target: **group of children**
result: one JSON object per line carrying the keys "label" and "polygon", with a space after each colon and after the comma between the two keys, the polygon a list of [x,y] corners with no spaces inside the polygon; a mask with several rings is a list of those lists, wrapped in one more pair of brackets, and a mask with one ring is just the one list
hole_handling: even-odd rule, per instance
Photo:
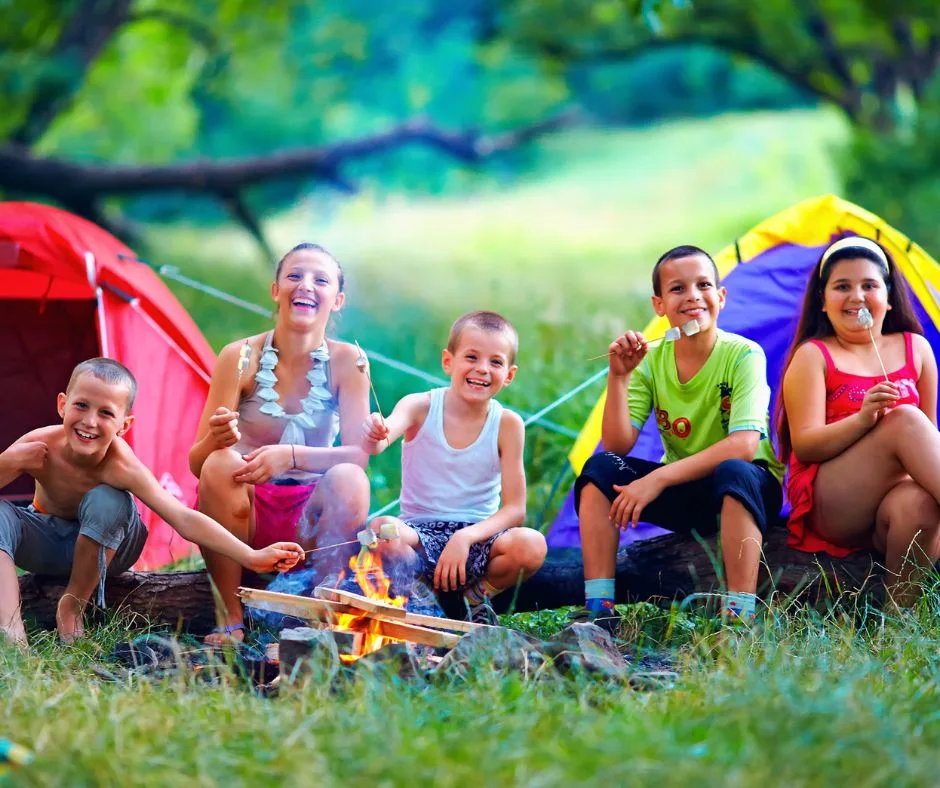
{"label": "group of children", "polygon": [[[362,527],[368,507],[367,459],[403,437],[400,517],[373,519],[375,531],[394,520],[399,536],[384,547],[390,557],[416,563],[438,591],[462,590],[471,620],[493,623],[491,598],[539,569],[547,553],[543,535],[525,526],[524,424],[494,398],[517,374],[518,335],[508,320],[493,312],[473,312],[456,320],[441,358],[450,386],[402,398],[387,417],[368,411],[367,369],[354,347],[325,338],[327,322],[344,300],[342,267],[327,251],[302,243],[279,261],[272,296],[278,307],[274,331],[234,343],[221,352],[190,461],[200,483],[200,514],[165,493],[121,437],[130,428],[135,382],[117,362],[97,359],[78,365],[58,405],[63,424],[29,432],[0,455],[0,488],[22,472],[36,479],[36,498],[25,510],[0,501],[0,632],[25,643],[15,567],[70,576],[59,606],[58,631],[66,641],[80,634],[82,610],[106,572],[122,571],[137,559],[146,536],[132,494],[202,549],[227,609],[216,640],[242,637],[241,607],[234,595],[242,566],[261,571],[291,569],[311,547],[331,547]],[[719,534],[727,584],[722,613],[737,620],[753,619],[763,536],[779,519],[786,466],[792,548],[841,555],[870,547],[884,554],[891,597],[901,607],[914,601],[923,575],[940,556],[940,435],[936,427],[937,367],[892,260],[880,244],[852,236],[831,244],[812,271],[778,402],[779,456],[770,441],[765,355],[759,345],[716,326],[726,295],[712,257],[695,246],[676,247],[659,258],[652,272],[653,308],[673,326],[696,326],[675,341],[650,344],[640,332],[628,331],[611,344],[602,440],[605,451],[589,459],[575,485],[585,569],[585,606],[574,618],[616,629],[614,570],[619,530],[647,521],[674,531]],[[640,431],[653,412],[666,453],[659,464],[629,456]],[[243,345],[253,357],[243,381],[235,369]],[[238,407],[228,408],[236,384]],[[871,327],[859,315],[868,309]]]}

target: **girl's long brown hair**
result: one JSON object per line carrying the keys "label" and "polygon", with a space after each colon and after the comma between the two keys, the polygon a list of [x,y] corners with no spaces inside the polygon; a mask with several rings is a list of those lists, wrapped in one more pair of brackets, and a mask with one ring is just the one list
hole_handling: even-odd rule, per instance
{"label": "girl's long brown hair", "polygon": [[775,417],[779,450],[782,461],[788,462],[792,449],[788,418],[784,404],[783,381],[789,366],[797,350],[809,339],[820,339],[834,335],[834,330],[828,317],[823,311],[825,289],[835,264],[846,259],[866,259],[877,265],[883,274],[891,309],[886,313],[882,328],[882,334],[902,332],[923,333],[923,329],[913,309],[906,280],[898,273],[892,257],[885,251],[888,262],[887,271],[883,261],[871,250],[864,247],[849,247],[835,252],[821,265],[825,251],[813,268],[805,293],[799,321],[793,341],[787,353],[781,377]]}

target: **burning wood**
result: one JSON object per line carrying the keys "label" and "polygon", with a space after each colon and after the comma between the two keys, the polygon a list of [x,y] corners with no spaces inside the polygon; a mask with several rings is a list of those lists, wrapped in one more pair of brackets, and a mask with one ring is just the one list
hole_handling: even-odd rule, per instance
{"label": "burning wood", "polygon": [[486,627],[480,624],[412,613],[403,609],[408,597],[389,594],[391,583],[383,569],[378,551],[364,549],[350,560],[350,569],[364,595],[322,586],[316,589],[316,598],[312,598],[246,588],[240,588],[238,593],[245,605],[292,616],[309,622],[312,626],[340,633],[357,633],[351,653],[340,655],[344,662],[351,662],[392,642],[407,642],[439,648],[453,648],[461,638],[454,631],[463,633]]}

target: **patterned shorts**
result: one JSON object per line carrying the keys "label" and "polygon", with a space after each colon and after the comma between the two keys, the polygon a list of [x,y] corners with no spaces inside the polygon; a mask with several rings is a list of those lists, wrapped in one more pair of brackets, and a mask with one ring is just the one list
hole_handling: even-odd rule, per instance
{"label": "patterned shorts", "polygon": [[[419,537],[424,555],[424,574],[428,580],[432,578],[441,554],[451,536],[459,530],[473,524],[469,523],[436,521],[424,522],[405,521],[409,526],[415,530]],[[466,587],[476,583],[485,575],[490,559],[490,553],[493,543],[506,531],[502,531],[488,539],[470,546],[466,568]]]}

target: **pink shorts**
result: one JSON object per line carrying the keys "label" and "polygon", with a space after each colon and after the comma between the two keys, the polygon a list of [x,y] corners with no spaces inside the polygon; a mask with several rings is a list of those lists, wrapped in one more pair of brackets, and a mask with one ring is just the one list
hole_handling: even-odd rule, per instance
{"label": "pink shorts", "polygon": [[315,482],[311,484],[288,485],[272,484],[260,484],[254,486],[254,504],[255,530],[250,546],[255,549],[260,549],[279,541],[289,541],[296,542],[298,538],[298,524],[306,506],[316,486]]}

